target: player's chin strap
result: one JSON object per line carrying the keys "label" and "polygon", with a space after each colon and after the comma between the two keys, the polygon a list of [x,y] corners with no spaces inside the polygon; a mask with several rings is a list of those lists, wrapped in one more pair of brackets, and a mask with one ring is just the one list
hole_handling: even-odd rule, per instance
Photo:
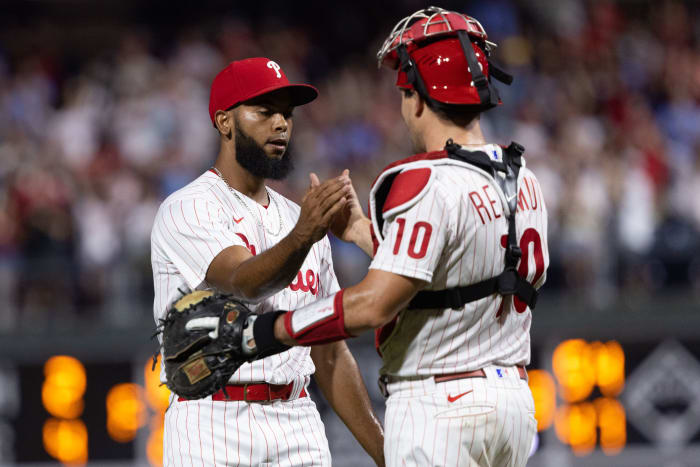
{"label": "player's chin strap", "polygon": [[515,295],[532,309],[536,306],[538,293],[534,287],[517,273],[516,267],[522,255],[516,236],[516,227],[515,216],[517,208],[518,189],[517,184],[519,170],[522,165],[521,157],[524,151],[522,146],[514,142],[503,151],[503,162],[495,161],[485,153],[480,151],[470,152],[449,140],[445,148],[450,158],[471,164],[489,173],[499,185],[505,195],[509,207],[507,244],[505,255],[505,269],[497,276],[471,285],[436,291],[420,291],[409,304],[408,309],[427,308],[461,308],[464,304],[484,298],[496,293],[506,296]]}

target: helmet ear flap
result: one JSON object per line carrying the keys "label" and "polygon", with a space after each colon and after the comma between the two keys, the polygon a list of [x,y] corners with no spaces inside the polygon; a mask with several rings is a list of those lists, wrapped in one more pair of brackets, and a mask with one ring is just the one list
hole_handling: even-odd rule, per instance
{"label": "helmet ear flap", "polygon": [[476,19],[463,14],[434,7],[430,7],[419,11],[399,21],[380,49],[377,55],[379,65],[385,65],[398,71],[396,85],[401,88],[415,90],[431,108],[443,110],[472,110],[477,112],[487,110],[500,104],[498,89],[491,82],[492,77],[509,85],[512,81],[512,77],[493,65],[489,59],[490,53],[496,44],[489,41],[485,30]]}
{"label": "helmet ear flap", "polygon": [[399,58],[399,70],[405,74],[407,83],[430,105],[439,105],[435,100],[431,98],[421,74],[419,72],[416,64],[410,56],[406,47],[405,44],[401,44],[396,51]]}
{"label": "helmet ear flap", "polygon": [[498,105],[499,99],[498,93],[495,87],[490,83],[488,78],[484,74],[478,61],[468,35],[466,31],[460,30],[457,33],[461,46],[463,52],[469,66],[469,71],[472,78],[472,82],[478,93],[480,100],[480,105],[490,108]]}

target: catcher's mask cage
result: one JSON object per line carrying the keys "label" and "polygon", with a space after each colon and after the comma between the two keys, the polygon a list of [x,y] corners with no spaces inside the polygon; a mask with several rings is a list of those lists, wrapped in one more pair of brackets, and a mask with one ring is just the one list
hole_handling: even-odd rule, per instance
{"label": "catcher's mask cage", "polygon": [[492,77],[510,86],[514,78],[495,66],[489,59],[491,52],[497,45],[489,40],[485,30],[478,20],[464,14],[430,6],[404,18],[397,23],[377,54],[378,66],[385,65],[398,71],[397,86],[415,91],[433,108],[448,110],[456,108],[483,111],[496,106],[501,102],[497,90],[490,81]]}

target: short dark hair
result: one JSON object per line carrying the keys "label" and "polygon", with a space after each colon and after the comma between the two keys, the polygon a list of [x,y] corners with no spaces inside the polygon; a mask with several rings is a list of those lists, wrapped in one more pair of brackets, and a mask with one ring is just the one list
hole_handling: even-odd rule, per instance
{"label": "short dark hair", "polygon": [[[475,110],[473,106],[461,105],[446,105],[439,107],[424,99],[429,108],[442,120],[446,120],[456,125],[463,126],[474,120],[479,118],[482,110],[478,109]],[[409,89],[401,88],[401,90],[405,97],[410,97],[417,91]]]}

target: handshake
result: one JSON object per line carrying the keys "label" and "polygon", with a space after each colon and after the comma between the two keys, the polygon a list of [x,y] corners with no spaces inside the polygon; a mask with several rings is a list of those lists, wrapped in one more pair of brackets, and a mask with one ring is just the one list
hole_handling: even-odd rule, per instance
{"label": "handshake", "polygon": [[349,176],[349,172],[346,168],[341,175],[321,183],[315,173],[310,173],[310,185],[302,200],[300,216],[291,233],[301,245],[310,245],[322,239],[329,230],[337,237],[342,240],[358,244],[361,248],[366,249],[359,243],[363,237],[362,230],[369,228],[369,221],[364,214]]}

